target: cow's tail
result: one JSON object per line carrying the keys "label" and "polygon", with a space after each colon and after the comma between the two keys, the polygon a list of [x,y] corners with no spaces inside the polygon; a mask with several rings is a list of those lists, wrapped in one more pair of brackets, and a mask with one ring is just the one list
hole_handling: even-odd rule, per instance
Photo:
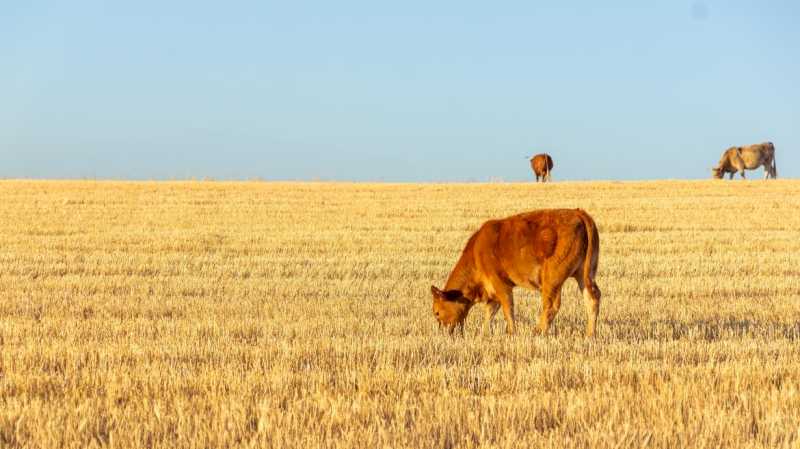
{"label": "cow's tail", "polygon": [[596,225],[591,217],[581,209],[577,209],[578,213],[584,225],[587,236],[587,245],[583,267],[583,280],[584,288],[588,288],[596,299],[600,299],[600,291],[592,278],[592,268],[593,260],[599,257],[599,236]]}
{"label": "cow's tail", "polygon": [[774,147],[773,145],[772,160],[772,175],[773,179],[777,179],[776,157],[775,154]]}

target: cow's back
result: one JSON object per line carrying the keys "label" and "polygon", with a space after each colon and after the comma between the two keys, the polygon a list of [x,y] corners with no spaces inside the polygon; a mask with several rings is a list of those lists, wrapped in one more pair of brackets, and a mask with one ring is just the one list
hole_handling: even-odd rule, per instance
{"label": "cow's back", "polygon": [[769,163],[774,157],[774,147],[770,141],[765,143],[762,143],[745,146],[740,148],[740,155],[745,164],[745,167],[749,169],[754,169],[765,163]]}
{"label": "cow's back", "polygon": [[[477,267],[483,277],[500,279],[518,285],[526,285],[531,280],[531,275],[537,273],[541,265],[547,260],[576,249],[575,257],[562,261],[570,266],[565,270],[570,271],[580,264],[585,253],[587,238],[582,212],[574,209],[556,209],[552,210],[539,210],[513,216],[503,219],[486,222],[475,237],[473,248]],[[575,245],[576,240],[581,243]]]}

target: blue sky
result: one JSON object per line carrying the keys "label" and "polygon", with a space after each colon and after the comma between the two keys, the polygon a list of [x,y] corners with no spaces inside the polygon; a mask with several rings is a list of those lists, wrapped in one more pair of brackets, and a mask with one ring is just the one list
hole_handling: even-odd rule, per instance
{"label": "blue sky", "polygon": [[0,6],[0,177],[168,179],[187,177],[404,181],[527,180],[531,177],[525,156],[545,150],[555,158],[554,179],[706,178],[722,151],[730,145],[774,141],[780,177],[799,176],[800,120],[800,4],[794,1],[532,2],[373,2],[33,1]]}

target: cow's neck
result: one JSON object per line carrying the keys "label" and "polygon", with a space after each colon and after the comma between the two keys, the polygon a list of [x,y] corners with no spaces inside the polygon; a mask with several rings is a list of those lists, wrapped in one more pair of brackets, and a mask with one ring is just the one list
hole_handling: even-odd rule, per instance
{"label": "cow's neck", "polygon": [[474,280],[475,268],[472,258],[464,254],[453,269],[445,285],[445,290],[460,290],[464,295],[470,299],[475,299],[470,296],[472,291],[474,290],[475,282]]}

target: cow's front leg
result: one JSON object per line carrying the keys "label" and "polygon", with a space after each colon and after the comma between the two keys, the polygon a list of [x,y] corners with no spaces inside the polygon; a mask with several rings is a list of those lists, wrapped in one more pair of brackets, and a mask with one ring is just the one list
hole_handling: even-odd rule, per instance
{"label": "cow's front leg", "polygon": [[493,318],[497,312],[500,306],[500,304],[496,302],[487,302],[485,309],[485,318],[483,328],[483,335],[491,334],[491,322]]}
{"label": "cow's front leg", "polygon": [[464,323],[463,321],[461,322],[451,326],[447,329],[448,335],[452,337],[459,335],[462,337],[464,336]]}

